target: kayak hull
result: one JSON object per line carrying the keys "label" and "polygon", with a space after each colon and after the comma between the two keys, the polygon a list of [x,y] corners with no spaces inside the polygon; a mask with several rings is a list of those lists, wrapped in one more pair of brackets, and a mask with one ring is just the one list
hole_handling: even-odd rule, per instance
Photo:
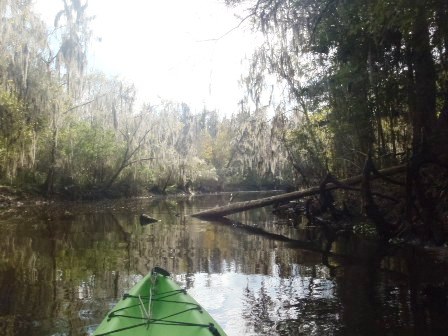
{"label": "kayak hull", "polygon": [[208,336],[226,336],[225,332],[199,304],[170,278],[168,272],[160,268],[154,268],[154,270],[137,283],[117,304],[108,314],[95,331],[93,336],[103,336],[107,335],[120,336]]}

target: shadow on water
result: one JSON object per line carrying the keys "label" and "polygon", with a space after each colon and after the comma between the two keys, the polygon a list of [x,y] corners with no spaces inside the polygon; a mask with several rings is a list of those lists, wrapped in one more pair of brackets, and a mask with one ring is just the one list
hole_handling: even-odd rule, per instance
{"label": "shadow on water", "polygon": [[[238,230],[231,226],[191,218],[189,214],[229,202],[229,194],[191,197],[147,199],[71,205],[51,208],[23,208],[0,221],[1,234],[0,239],[0,335],[88,335],[124,293],[155,265],[167,268],[218,321],[230,335],[440,335],[448,332],[447,305],[448,284],[447,259],[444,250],[399,249],[388,251],[372,242],[342,238],[333,244],[332,254],[325,259],[321,253],[291,247],[285,242]],[[292,239],[307,239],[313,236],[305,229],[287,221],[273,218],[269,208],[234,215],[231,219]],[[142,212],[159,219],[158,223],[141,226],[138,219]],[[240,193],[239,200],[265,196]]]}

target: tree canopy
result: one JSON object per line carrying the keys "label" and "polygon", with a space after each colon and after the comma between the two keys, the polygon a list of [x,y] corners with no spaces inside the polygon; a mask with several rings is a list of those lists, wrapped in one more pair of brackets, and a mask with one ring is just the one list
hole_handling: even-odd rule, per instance
{"label": "tree canopy", "polygon": [[152,190],[162,192],[173,186],[186,190],[191,186],[205,190],[220,190],[227,184],[237,187],[242,183],[257,189],[264,183],[285,183],[289,164],[282,154],[281,143],[271,131],[269,117],[263,112],[244,106],[241,110],[229,111],[224,118],[213,110],[204,109],[193,113],[187,104],[163,100],[156,104],[149,102],[140,107],[136,103],[137,91],[134,84],[88,69],[88,48],[92,33],[90,26],[92,21],[86,1],[61,0],[61,9],[55,16],[53,26],[47,27],[34,11],[32,1],[5,0],[0,3],[2,22],[0,33],[0,183],[28,189],[49,195],[60,195],[73,198],[136,195]]}
{"label": "tree canopy", "polygon": [[368,157],[380,168],[402,163],[409,164],[406,179],[406,219],[413,222],[415,209],[434,236],[439,235],[435,217],[446,202],[442,200],[446,186],[448,118],[448,33],[447,26],[448,2],[441,0],[402,0],[398,1],[370,0],[341,1],[337,0],[263,0],[251,1],[227,0],[228,5],[244,5],[255,28],[263,32],[266,39],[254,56],[247,83],[257,102],[262,99],[269,87],[269,77],[275,77],[277,87],[283,87],[284,91],[278,90],[280,99],[269,101],[278,114],[294,125],[286,134],[285,141],[298,172],[305,178],[316,177],[321,180],[329,171],[340,177],[349,176],[359,171]]}

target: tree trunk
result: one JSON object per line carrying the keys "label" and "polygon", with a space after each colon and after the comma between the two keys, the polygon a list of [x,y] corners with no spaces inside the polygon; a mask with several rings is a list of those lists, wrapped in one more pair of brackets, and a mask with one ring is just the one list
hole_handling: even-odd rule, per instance
{"label": "tree trunk", "polygon": [[416,106],[414,124],[414,130],[418,133],[413,135],[417,137],[414,142],[417,146],[431,134],[436,124],[436,74],[430,41],[428,23],[426,17],[426,13],[424,5],[420,4],[417,8],[416,18],[414,23],[414,27],[412,43],[413,51],[413,59],[415,74],[415,82]]}
{"label": "tree trunk", "polygon": [[419,179],[419,170],[426,161],[436,159],[431,157],[434,149],[436,125],[437,121],[436,106],[436,72],[430,42],[430,35],[425,6],[417,1],[415,20],[413,24],[413,35],[406,53],[409,70],[408,76],[409,84],[409,108],[413,133],[412,144],[412,156],[407,168],[406,193],[406,218],[409,223],[413,222],[414,196],[422,209],[422,218],[429,236],[437,240],[439,235],[437,227],[432,217],[434,204],[426,195],[426,186]]}
{"label": "tree trunk", "polygon": [[51,148],[49,168],[44,186],[45,188],[45,192],[47,196],[54,194],[54,182],[56,163],[57,148],[58,136],[57,113],[57,107],[53,105],[53,126],[51,144]]}

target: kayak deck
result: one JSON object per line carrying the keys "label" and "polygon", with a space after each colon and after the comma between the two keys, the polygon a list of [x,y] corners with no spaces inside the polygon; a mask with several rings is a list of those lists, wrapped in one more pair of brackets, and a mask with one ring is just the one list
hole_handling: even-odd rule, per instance
{"label": "kayak deck", "polygon": [[95,331],[94,336],[112,335],[117,336],[140,336],[144,335],[153,336],[226,336],[225,332],[199,304],[170,278],[168,272],[160,268],[156,267],[130,290],[109,313]]}

